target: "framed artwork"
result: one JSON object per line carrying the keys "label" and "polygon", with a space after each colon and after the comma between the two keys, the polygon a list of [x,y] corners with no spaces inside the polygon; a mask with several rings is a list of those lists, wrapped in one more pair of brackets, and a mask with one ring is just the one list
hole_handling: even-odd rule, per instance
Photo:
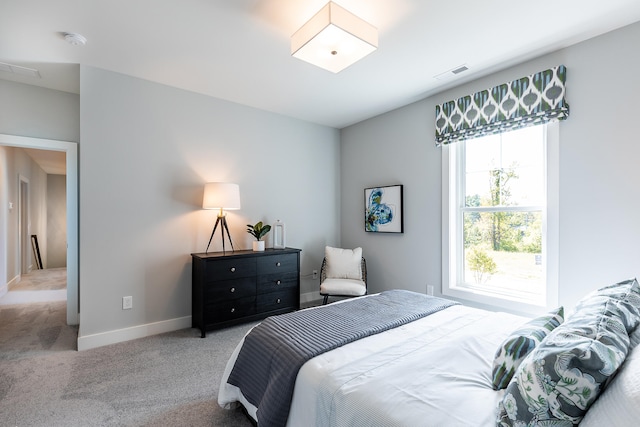
{"label": "framed artwork", "polygon": [[366,188],[364,192],[365,200],[365,231],[369,232],[392,233],[403,233],[403,185],[393,185],[391,186],[382,186],[370,188]]}

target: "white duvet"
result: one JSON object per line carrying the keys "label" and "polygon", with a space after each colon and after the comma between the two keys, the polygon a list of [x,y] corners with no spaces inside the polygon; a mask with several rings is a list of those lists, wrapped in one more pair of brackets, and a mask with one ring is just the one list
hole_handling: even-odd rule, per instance
{"label": "white duvet", "polygon": [[[362,339],[316,357],[304,364],[298,374],[287,426],[363,426],[495,426],[496,408],[504,391],[494,391],[491,386],[492,363],[496,350],[511,331],[526,322],[526,318],[508,314],[491,312],[463,306],[453,306],[419,320],[383,333]],[[226,382],[240,348],[241,341],[229,361],[221,381],[218,402],[222,407],[231,408],[238,402],[244,405],[250,415],[256,420],[256,408],[246,401],[238,388]]]}

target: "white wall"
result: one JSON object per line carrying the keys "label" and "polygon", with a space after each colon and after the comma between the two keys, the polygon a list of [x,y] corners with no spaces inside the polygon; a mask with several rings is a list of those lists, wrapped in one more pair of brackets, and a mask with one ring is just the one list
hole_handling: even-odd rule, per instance
{"label": "white wall", "polygon": [[[408,106],[341,130],[341,172],[342,176],[341,217],[342,246],[348,247],[363,246],[368,262],[370,288],[374,291],[400,287],[425,293],[427,284],[434,284],[439,294],[441,279],[441,155],[434,142],[435,105],[560,64],[567,65],[567,95],[571,110],[570,119],[560,124],[560,247],[559,302],[571,308],[585,292],[640,274],[639,220],[640,198],[638,193],[640,146],[637,142],[637,100],[640,95],[640,82],[636,76],[640,63],[640,57],[634,53],[640,40],[640,23],[624,28],[443,92]],[[405,192],[405,233],[401,235],[381,235],[363,232],[363,188],[388,184],[403,184]]]}
{"label": "white wall", "polygon": [[[204,252],[217,212],[201,210],[203,185],[209,181],[236,182],[240,187],[242,210],[229,212],[228,218],[235,248],[250,249],[251,238],[245,231],[247,223],[285,221],[288,246],[302,249],[301,266],[303,274],[319,268],[325,244],[339,244],[339,132],[335,129],[309,123],[99,69],[81,66],[80,225],[80,340],[86,343],[105,342],[105,334],[125,336],[125,329],[185,318],[191,314],[191,252]],[[317,292],[317,281],[302,280],[303,292]],[[124,312],[121,307],[122,296],[133,296],[133,309]],[[214,250],[222,250],[218,234],[212,245]]]}

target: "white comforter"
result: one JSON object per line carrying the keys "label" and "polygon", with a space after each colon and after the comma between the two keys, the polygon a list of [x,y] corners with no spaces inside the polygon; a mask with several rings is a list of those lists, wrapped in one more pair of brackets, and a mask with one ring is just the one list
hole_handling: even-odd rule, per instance
{"label": "white comforter", "polygon": [[[305,426],[484,426],[495,425],[496,407],[504,392],[491,389],[491,367],[496,350],[509,333],[528,320],[518,316],[481,310],[463,306],[453,306],[422,319],[386,332],[359,340],[311,359],[300,369],[296,382],[291,409],[287,425],[292,427]],[[246,401],[238,388],[226,383],[242,341],[229,360],[221,382],[218,403],[228,409],[238,402],[242,403],[252,417],[256,419],[256,408]]]}

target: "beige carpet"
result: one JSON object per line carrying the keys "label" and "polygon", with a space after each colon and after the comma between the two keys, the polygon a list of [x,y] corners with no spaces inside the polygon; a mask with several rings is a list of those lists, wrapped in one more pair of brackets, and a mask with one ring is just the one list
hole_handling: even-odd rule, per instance
{"label": "beige carpet", "polygon": [[66,268],[56,268],[54,269],[34,270],[28,274],[22,275],[20,282],[12,286],[7,293],[0,298],[0,305],[9,305],[59,301],[63,301],[67,299],[66,283],[67,281],[67,273]]}
{"label": "beige carpet", "polygon": [[66,268],[51,268],[53,269],[33,270],[27,274],[22,275],[20,282],[11,287],[10,291],[28,291],[51,290],[58,290],[66,288],[66,281],[67,279]]}
{"label": "beige carpet", "polygon": [[185,426],[248,427],[252,425],[240,410],[223,410],[217,403],[217,393],[222,372],[235,345],[253,324],[247,324],[208,333],[202,340],[197,329],[187,329],[80,352],[76,351],[77,328],[65,325],[65,301],[43,303],[0,306],[0,426]]}

